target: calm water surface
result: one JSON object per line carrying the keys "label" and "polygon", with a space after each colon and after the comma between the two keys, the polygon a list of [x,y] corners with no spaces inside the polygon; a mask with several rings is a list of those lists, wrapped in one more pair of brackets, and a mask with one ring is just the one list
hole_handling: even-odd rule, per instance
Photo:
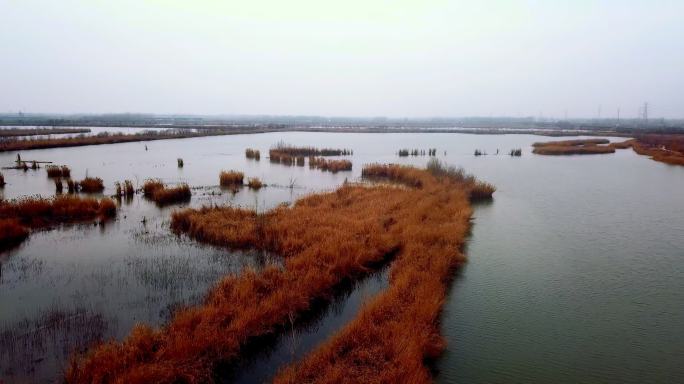
{"label": "calm water surface", "polygon": [[[580,157],[543,157],[530,154],[530,143],[552,139],[528,135],[269,133],[30,151],[22,152],[22,158],[69,165],[76,180],[88,175],[104,178],[107,194],[113,193],[114,182],[129,179],[140,185],[145,178],[158,177],[169,183],[187,182],[195,188],[190,206],[228,203],[264,209],[359,178],[362,164],[396,162],[425,166],[428,157],[397,158],[398,148],[437,148],[438,157],[498,186],[493,203],[477,206],[468,252],[469,262],[456,276],[441,324],[450,347],[437,364],[438,382],[675,382],[684,380],[684,330],[684,193],[684,169],[657,163],[626,150],[615,154]],[[71,226],[35,233],[19,247],[0,255],[0,377],[8,381],[49,381],[58,376],[71,350],[96,339],[123,338],[135,323],[163,324],[177,306],[196,303],[220,276],[248,267],[259,268],[278,259],[271,255],[231,252],[173,236],[168,229],[169,215],[178,206],[161,209],[138,197],[123,203],[117,219],[102,226]],[[354,171],[335,174],[268,163],[267,148],[282,140],[292,144],[354,149]],[[31,194],[53,195],[55,186],[42,169],[35,171],[2,170],[8,184],[0,194],[9,199]],[[269,185],[257,193],[244,188],[235,195],[216,186],[221,169],[239,169]],[[349,319],[332,310],[319,324],[333,324],[335,330]],[[262,159],[259,163],[243,158],[245,147],[261,149]],[[354,309],[355,291],[334,305]],[[0,153],[0,166],[11,165],[17,153]],[[313,334],[304,352],[330,333]],[[514,148],[523,148],[523,158],[513,158],[503,154]],[[503,155],[478,157],[471,155],[476,148]],[[255,361],[253,368],[270,362],[276,352]],[[177,157],[184,158],[185,168],[176,168]]]}

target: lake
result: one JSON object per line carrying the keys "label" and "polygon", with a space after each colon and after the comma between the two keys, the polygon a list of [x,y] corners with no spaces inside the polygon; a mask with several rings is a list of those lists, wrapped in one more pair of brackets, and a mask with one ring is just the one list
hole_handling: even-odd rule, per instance
{"label": "lake", "polygon": [[[27,151],[21,152],[22,159],[47,161],[70,166],[75,180],[89,175],[104,179],[105,195],[114,193],[114,182],[129,179],[138,185],[151,176],[169,183],[186,182],[194,188],[190,206],[228,203],[265,210],[316,191],[331,190],[345,181],[359,180],[363,164],[392,162],[425,166],[429,156],[397,157],[399,148],[437,149],[437,157],[498,186],[493,202],[475,206],[473,226],[467,249],[468,263],[456,274],[441,324],[449,348],[434,366],[438,383],[578,382],[684,382],[684,258],[684,168],[656,162],[625,149],[609,155],[546,157],[531,154],[531,143],[555,139],[528,135],[477,135],[446,133],[309,133],[293,132],[225,136]],[[255,252],[233,252],[177,237],[169,231],[169,215],[180,206],[160,208],[138,196],[122,203],[117,220],[100,225],[72,225],[34,233],[22,245],[0,255],[0,380],[50,382],[61,372],[72,348],[81,348],[97,339],[123,338],[137,322],[161,326],[178,306],[195,304],[222,275],[277,262],[276,256]],[[267,149],[281,141],[294,145],[353,149],[353,171],[334,174],[314,169],[269,163]],[[360,306],[360,296],[376,294],[384,285],[372,276],[336,299],[332,309],[322,310],[311,325],[292,334],[305,334],[309,350],[342,326]],[[7,199],[36,194],[54,195],[54,184],[42,170],[2,170],[7,184],[0,195]],[[269,186],[257,192],[245,188],[234,194],[217,186],[220,170],[242,170],[247,177],[258,177]],[[258,357],[245,376],[287,361],[283,341],[274,341],[274,353]],[[244,155],[245,148],[261,149],[261,161],[247,160]],[[0,166],[12,165],[16,152],[0,153]],[[520,159],[504,154],[515,147],[524,149]],[[488,156],[473,157],[474,149],[486,150]],[[184,158],[184,168],[177,168],[176,158]],[[293,358],[303,355],[300,347]]]}

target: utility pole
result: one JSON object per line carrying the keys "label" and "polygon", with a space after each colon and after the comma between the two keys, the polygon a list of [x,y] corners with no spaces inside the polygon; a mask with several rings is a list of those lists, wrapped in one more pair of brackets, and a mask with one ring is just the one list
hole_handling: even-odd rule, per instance
{"label": "utility pole", "polygon": [[617,110],[617,126],[621,125],[620,124],[620,107],[618,107]]}

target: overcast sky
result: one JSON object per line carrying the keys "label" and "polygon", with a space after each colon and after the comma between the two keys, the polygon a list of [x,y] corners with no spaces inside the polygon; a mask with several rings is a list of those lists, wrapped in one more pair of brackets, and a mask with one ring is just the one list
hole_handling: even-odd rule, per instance
{"label": "overcast sky", "polygon": [[592,117],[614,117],[619,106],[624,117],[636,116],[639,106],[648,101],[651,116],[684,117],[684,1],[634,0],[551,0],[393,1],[359,0],[261,1],[83,0],[0,0],[0,112],[136,112],[213,114],[289,114],[347,116],[515,116]]}

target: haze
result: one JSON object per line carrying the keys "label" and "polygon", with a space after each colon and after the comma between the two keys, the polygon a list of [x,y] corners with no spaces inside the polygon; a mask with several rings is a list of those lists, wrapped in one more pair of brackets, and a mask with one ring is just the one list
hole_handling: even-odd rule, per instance
{"label": "haze", "polygon": [[360,1],[255,1],[233,2],[209,1],[61,1],[1,0],[0,5],[0,112],[88,113],[133,112],[208,114],[294,114],[344,116],[517,116],[576,117],[615,116],[619,107],[624,117],[634,117],[642,103],[649,102],[651,116],[677,118],[684,116],[684,44],[683,1]]}

